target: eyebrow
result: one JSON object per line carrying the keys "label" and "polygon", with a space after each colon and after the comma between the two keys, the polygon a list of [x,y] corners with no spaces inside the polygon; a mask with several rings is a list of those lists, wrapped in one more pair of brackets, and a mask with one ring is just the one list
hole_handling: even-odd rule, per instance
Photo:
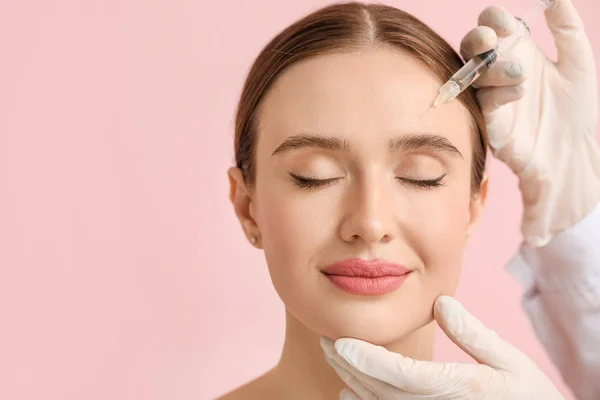
{"label": "eyebrow", "polygon": [[440,152],[443,152],[464,158],[460,152],[446,137],[435,134],[425,133],[412,133],[397,138],[391,139],[389,145],[390,151],[405,150],[414,150],[427,149]]}
{"label": "eyebrow", "polygon": [[307,134],[297,134],[287,138],[280,146],[278,146],[272,154],[272,156],[278,154],[295,149],[306,148],[316,148],[337,151],[341,150],[345,151],[349,150],[350,146],[349,141],[340,139],[340,138],[333,136],[323,136]]}
{"label": "eyebrow", "polygon": [[[431,150],[439,152],[443,152],[464,158],[458,149],[446,138],[437,134],[425,133],[410,133],[399,137],[390,139],[389,146],[390,153],[400,150]],[[334,136],[325,136],[309,134],[297,134],[289,137],[273,151],[272,156],[296,149],[307,148],[315,148],[334,151],[347,151],[351,148],[348,140],[344,140]]]}

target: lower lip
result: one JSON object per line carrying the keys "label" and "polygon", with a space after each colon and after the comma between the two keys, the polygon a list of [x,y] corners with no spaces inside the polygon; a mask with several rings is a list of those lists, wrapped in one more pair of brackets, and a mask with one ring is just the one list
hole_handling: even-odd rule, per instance
{"label": "lower lip", "polygon": [[402,285],[405,280],[410,274],[410,272],[405,274],[397,276],[388,275],[384,276],[368,278],[369,277],[363,277],[336,275],[325,275],[334,285],[344,291],[352,294],[368,296],[382,295],[393,291]]}

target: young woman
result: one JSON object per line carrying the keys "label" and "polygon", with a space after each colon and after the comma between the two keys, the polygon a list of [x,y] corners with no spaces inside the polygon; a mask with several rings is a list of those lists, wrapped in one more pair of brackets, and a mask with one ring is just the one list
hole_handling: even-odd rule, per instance
{"label": "young woman", "polygon": [[229,170],[232,202],[245,234],[254,246],[264,250],[274,287],[287,308],[286,341],[280,362],[271,372],[223,398],[301,399],[335,398],[343,385],[324,358],[318,336],[360,338],[423,361],[432,357],[434,325],[432,321],[433,302],[440,294],[452,294],[457,286],[467,237],[480,218],[486,194],[485,164],[487,141],[484,120],[472,89],[462,94],[459,100],[440,108],[431,108],[440,85],[462,66],[462,61],[448,43],[415,17],[392,7],[353,3],[328,6],[298,21],[276,36],[258,56],[247,78],[237,113],[235,144],[237,166]]}

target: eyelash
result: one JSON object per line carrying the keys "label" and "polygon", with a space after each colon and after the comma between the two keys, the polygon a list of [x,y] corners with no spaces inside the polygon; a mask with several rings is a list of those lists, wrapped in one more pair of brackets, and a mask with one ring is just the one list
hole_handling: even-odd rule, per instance
{"label": "eyelash", "polygon": [[307,178],[291,173],[288,174],[293,178],[294,182],[298,187],[308,189],[313,189],[321,187],[329,184],[340,179],[341,178],[319,179],[315,179]]}
{"label": "eyelash", "polygon": [[397,177],[396,179],[423,189],[431,189],[437,187],[444,186],[446,185],[442,181],[446,174],[444,174],[437,178],[425,180],[417,180],[406,178],[401,178]]}
{"label": "eyelash", "polygon": [[[316,179],[307,178],[291,173],[289,173],[298,187],[306,189],[314,189],[325,186],[342,178]],[[425,180],[417,180],[413,179],[396,177],[396,179],[403,183],[407,183],[421,189],[430,189],[446,185],[442,181],[446,174],[444,174],[437,178]]]}

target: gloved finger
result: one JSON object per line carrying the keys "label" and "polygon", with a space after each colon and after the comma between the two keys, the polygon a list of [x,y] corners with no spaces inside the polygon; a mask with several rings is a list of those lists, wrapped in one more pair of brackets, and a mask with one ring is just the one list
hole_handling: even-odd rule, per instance
{"label": "gloved finger", "polygon": [[504,105],[521,99],[525,93],[525,86],[522,84],[512,86],[494,87],[481,88],[477,92],[477,96],[484,114],[493,112]]}
{"label": "gloved finger", "polygon": [[490,6],[483,10],[478,19],[478,24],[481,26],[486,26],[493,29],[498,37],[503,38],[509,36],[514,33],[517,27],[517,21],[515,17],[503,7],[499,6]]}
{"label": "gloved finger", "polygon": [[525,355],[511,345],[473,316],[456,300],[449,296],[439,296],[434,305],[434,317],[441,328],[452,341],[477,361],[494,369],[511,372],[517,372],[530,366],[530,361]]}
{"label": "gloved finger", "polygon": [[340,393],[339,398],[339,400],[361,400],[355,393],[347,389],[343,389]]}
{"label": "gloved finger", "polygon": [[405,400],[414,400],[416,395],[402,391],[398,388],[387,383],[365,374],[348,364],[339,354],[335,353],[336,360],[325,355],[326,359],[330,364],[343,379],[344,383],[353,390],[364,400],[369,400],[373,399],[380,400],[384,399]]}
{"label": "gloved finger", "polygon": [[326,360],[330,365],[336,372],[342,381],[356,393],[363,400],[378,400],[376,395],[362,383],[358,379],[357,377],[353,375],[337,363],[331,358],[325,355]]}
{"label": "gloved finger", "polygon": [[485,26],[478,26],[467,33],[460,43],[460,52],[463,58],[468,61],[476,55],[493,49],[497,42],[497,36],[495,32],[492,28]]}
{"label": "gloved finger", "polygon": [[565,76],[571,80],[582,71],[595,73],[595,64],[591,45],[584,31],[584,25],[571,0],[555,0],[545,14],[547,23],[554,37],[558,53],[558,67]]}
{"label": "gloved finger", "polygon": [[[384,394],[394,394],[394,400],[412,399],[408,394],[400,392],[398,388],[375,377],[369,375],[355,368],[346,361],[337,351],[332,340],[323,336],[321,339],[321,345],[325,353],[325,356],[330,365],[337,367],[338,375],[342,374],[348,382],[344,381],[347,385],[364,399],[370,399],[369,394],[382,396]],[[350,379],[346,373],[349,373],[355,379]],[[358,386],[362,383],[362,387]]]}
{"label": "gloved finger", "polygon": [[508,56],[507,59],[499,61],[495,64],[476,81],[478,88],[490,87],[513,86],[523,83],[526,79],[526,72],[522,63],[513,56]]}
{"label": "gloved finger", "polygon": [[483,381],[487,382],[494,372],[490,367],[474,364],[442,363],[427,361],[418,361],[390,351],[384,348],[358,339],[342,338],[334,342],[337,353],[354,368],[363,374],[388,384],[405,394],[429,396],[434,399],[436,396],[465,395],[464,391],[472,388],[474,382]]}
{"label": "gloved finger", "polygon": [[327,361],[334,369],[338,374],[344,383],[349,387],[364,400],[378,399],[377,398],[369,384],[374,384],[375,380],[355,370],[336,352],[333,340],[326,337],[320,337],[320,344],[325,354],[324,355]]}

